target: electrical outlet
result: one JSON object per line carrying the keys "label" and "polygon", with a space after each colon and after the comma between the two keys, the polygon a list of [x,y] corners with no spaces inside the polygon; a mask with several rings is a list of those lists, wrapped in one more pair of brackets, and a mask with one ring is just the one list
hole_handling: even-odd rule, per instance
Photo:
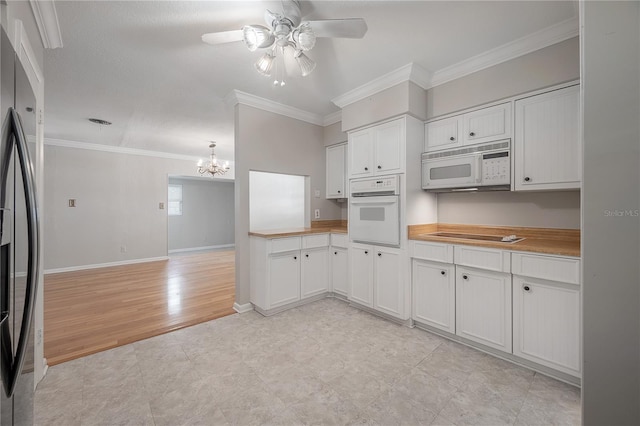
{"label": "electrical outlet", "polygon": [[319,219],[320,217],[320,209],[315,209],[314,219],[315,217],[315,219]]}
{"label": "electrical outlet", "polygon": [[68,202],[68,206],[71,207],[76,207],[76,200],[74,199],[69,199]]}
{"label": "electrical outlet", "polygon": [[162,209],[160,210],[164,209],[164,202],[160,202],[159,205],[159,209]]}
{"label": "electrical outlet", "polygon": [[120,251],[121,249],[121,253],[125,253],[127,252],[127,248],[124,244],[122,247],[121,245]]}

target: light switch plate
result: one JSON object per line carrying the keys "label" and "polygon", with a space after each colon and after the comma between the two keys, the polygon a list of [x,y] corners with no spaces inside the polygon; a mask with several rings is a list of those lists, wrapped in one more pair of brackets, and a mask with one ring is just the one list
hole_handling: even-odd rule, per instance
{"label": "light switch plate", "polygon": [[68,206],[71,207],[76,207],[75,202],[76,204],[76,200],[74,199],[69,199],[68,202]]}
{"label": "light switch plate", "polygon": [[164,209],[164,204],[165,203],[161,202],[159,204],[159,209],[162,209],[160,210]]}
{"label": "light switch plate", "polygon": [[320,196],[320,190],[316,189],[314,192],[315,198],[319,198]]}

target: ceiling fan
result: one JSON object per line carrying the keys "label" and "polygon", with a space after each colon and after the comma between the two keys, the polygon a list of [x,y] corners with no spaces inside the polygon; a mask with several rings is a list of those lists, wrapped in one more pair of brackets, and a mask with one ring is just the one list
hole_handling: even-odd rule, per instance
{"label": "ceiling fan", "polygon": [[268,26],[258,25],[246,25],[238,30],[219,32],[204,34],[202,38],[203,42],[213,45],[238,41],[242,41],[251,52],[261,48],[270,48],[267,52],[259,58],[254,66],[261,75],[270,76],[275,69],[275,75],[274,85],[284,86],[285,65],[283,57],[286,49],[291,50],[303,77],[308,75],[315,69],[316,63],[303,52],[313,49],[317,37],[356,38],[363,38],[368,29],[365,20],[361,18],[355,18],[303,21],[301,12],[299,0],[282,0],[282,13],[273,12],[269,10],[265,10],[265,20]]}

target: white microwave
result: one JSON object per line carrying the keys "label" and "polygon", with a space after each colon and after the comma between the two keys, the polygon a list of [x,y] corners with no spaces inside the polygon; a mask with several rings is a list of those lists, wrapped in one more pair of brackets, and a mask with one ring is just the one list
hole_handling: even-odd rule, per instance
{"label": "white microwave", "polygon": [[510,139],[498,141],[443,151],[422,153],[422,188],[427,191],[438,192],[505,190],[510,190],[511,184],[511,162]]}

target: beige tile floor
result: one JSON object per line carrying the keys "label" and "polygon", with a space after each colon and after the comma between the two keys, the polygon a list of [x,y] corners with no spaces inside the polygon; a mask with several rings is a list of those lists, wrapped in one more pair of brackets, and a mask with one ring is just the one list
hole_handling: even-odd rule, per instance
{"label": "beige tile floor", "polygon": [[426,425],[517,425],[580,424],[580,393],[578,389],[426,332],[399,326],[353,308],[338,300],[326,299],[267,318],[255,313],[237,314],[51,367],[36,391],[36,425],[190,425],[263,424],[276,425],[319,424]]}

